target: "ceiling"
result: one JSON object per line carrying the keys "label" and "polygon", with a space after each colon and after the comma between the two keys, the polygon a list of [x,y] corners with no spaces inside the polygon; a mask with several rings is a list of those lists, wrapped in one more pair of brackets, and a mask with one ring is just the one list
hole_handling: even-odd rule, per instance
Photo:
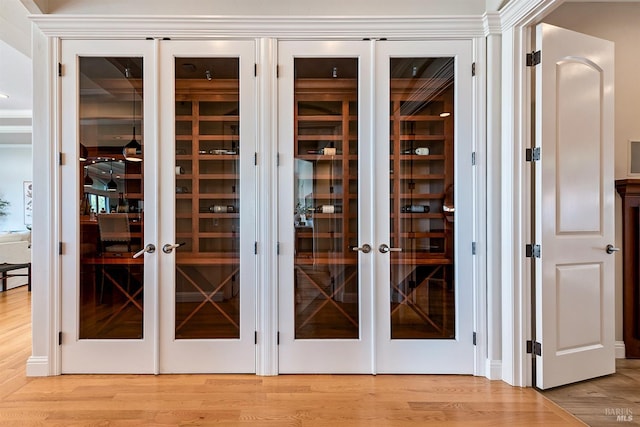
{"label": "ceiling", "polygon": [[0,93],[7,94],[9,98],[0,98],[0,146],[8,144],[31,144],[32,106],[32,62],[30,56],[30,23],[27,18],[27,10],[19,0],[0,0]]}

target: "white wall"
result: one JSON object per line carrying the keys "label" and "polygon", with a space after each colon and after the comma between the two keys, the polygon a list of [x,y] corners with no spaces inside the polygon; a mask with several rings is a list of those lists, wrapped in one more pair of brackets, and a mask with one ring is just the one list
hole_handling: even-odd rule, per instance
{"label": "white wall", "polygon": [[116,14],[189,15],[242,15],[307,16],[311,15],[324,16],[338,16],[369,15],[373,16],[432,15],[479,15],[485,12],[485,0],[396,0],[392,1],[382,0],[325,0],[321,1],[299,0],[242,0],[238,1],[218,0],[205,1],[201,0],[138,0],[134,1],[126,0],[93,1],[79,0],[49,0],[46,12],[57,14]]}
{"label": "white wall", "polygon": [[0,145],[0,197],[10,202],[7,216],[0,217],[0,231],[25,230],[24,217],[23,190],[23,181],[32,181],[32,150],[30,145]]}
{"label": "white wall", "polygon": [[[640,47],[638,43],[640,39],[640,3],[566,3],[545,18],[544,22],[615,42],[615,180],[628,178],[627,154],[629,139],[640,140],[640,84],[638,84],[638,71],[640,67]],[[622,257],[617,253],[616,258],[616,341],[622,341]],[[616,247],[622,247],[622,229],[621,198],[616,194]]]}

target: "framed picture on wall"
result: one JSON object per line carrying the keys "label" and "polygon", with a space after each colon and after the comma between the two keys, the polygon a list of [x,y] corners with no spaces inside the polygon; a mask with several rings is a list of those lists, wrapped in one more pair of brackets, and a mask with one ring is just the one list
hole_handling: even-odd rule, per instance
{"label": "framed picture on wall", "polygon": [[32,213],[33,207],[32,194],[32,181],[24,181],[23,184],[24,209],[24,221],[25,225],[30,226],[32,225]]}
{"label": "framed picture on wall", "polygon": [[638,140],[629,140],[628,161],[628,176],[640,176],[640,139]]}

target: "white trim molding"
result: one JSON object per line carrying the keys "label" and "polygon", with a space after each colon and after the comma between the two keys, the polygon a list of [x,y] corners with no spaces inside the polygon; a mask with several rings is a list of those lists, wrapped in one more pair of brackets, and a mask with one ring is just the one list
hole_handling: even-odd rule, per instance
{"label": "white trim molding", "polygon": [[626,349],[624,341],[616,341],[614,345],[615,345],[615,358],[618,359],[625,359],[626,357]]}
{"label": "white trim molding", "polygon": [[49,359],[45,356],[32,356],[27,360],[26,371],[26,375],[29,377],[36,377],[47,376],[51,375],[49,364]]}
{"label": "white trim molding", "polygon": [[0,110],[0,118],[3,119],[31,119],[32,117],[32,110]]}
{"label": "white trim molding", "polygon": [[502,380],[502,360],[493,360],[487,359],[486,362],[485,373],[486,373],[485,377],[490,380]]}
{"label": "white trim molding", "polygon": [[485,36],[494,35],[499,35],[502,33],[501,16],[499,12],[486,12],[483,16],[483,21]]}
{"label": "white trim molding", "polygon": [[0,125],[0,134],[28,134],[32,133],[32,127],[30,126],[5,125],[4,125]]}
{"label": "white trim molding", "polygon": [[38,26],[45,35],[66,38],[80,38],[90,36],[102,38],[197,38],[244,38],[276,37],[280,39],[293,38],[313,39],[318,38],[326,39],[345,38],[360,39],[364,37],[375,38],[428,38],[433,37],[455,39],[481,37],[485,35],[484,17],[480,15],[442,16],[417,16],[395,17],[366,16],[356,17],[332,16],[309,17],[299,16],[284,17],[280,16],[167,16],[131,15],[127,16],[45,15],[30,15],[30,19]]}

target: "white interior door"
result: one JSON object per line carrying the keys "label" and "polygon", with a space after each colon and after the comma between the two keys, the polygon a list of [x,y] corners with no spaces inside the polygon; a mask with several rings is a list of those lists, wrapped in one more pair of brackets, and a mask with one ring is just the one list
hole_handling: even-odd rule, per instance
{"label": "white interior door", "polygon": [[161,90],[163,102],[161,113],[162,156],[161,171],[161,235],[158,256],[161,261],[160,306],[160,373],[255,372],[256,290],[256,256],[254,249],[258,219],[256,215],[256,166],[254,162],[256,143],[255,43],[251,41],[164,41],[161,46]]}
{"label": "white interior door", "polygon": [[61,373],[155,373],[156,298],[157,254],[140,252],[147,244],[156,242],[157,212],[156,205],[157,149],[154,131],[155,84],[153,43],[144,41],[62,41],[61,106],[63,164],[61,168],[62,297],[61,308],[62,324]]}
{"label": "white interior door", "polygon": [[279,372],[284,373],[373,373],[372,312],[372,251],[365,250],[365,244],[371,245],[372,199],[371,195],[373,147],[371,137],[371,75],[370,43],[332,41],[328,42],[283,42],[279,44],[279,255]]}
{"label": "white interior door", "polygon": [[376,46],[376,162],[375,187],[376,237],[374,262],[376,267],[376,371],[380,373],[472,373],[474,365],[473,320],[473,260],[472,251],[474,211],[474,184],[472,159],[472,43],[467,41],[425,42],[383,42]]}
{"label": "white interior door", "polygon": [[541,258],[536,261],[537,278],[536,285],[536,339],[541,345],[541,355],[536,357],[536,386],[544,389],[615,372],[614,332],[614,257],[605,249],[614,242],[614,218],[613,141],[614,43],[542,23],[536,30],[536,45],[541,51],[541,61],[536,70],[536,141],[541,150],[541,170],[536,179],[536,227],[541,244]]}

